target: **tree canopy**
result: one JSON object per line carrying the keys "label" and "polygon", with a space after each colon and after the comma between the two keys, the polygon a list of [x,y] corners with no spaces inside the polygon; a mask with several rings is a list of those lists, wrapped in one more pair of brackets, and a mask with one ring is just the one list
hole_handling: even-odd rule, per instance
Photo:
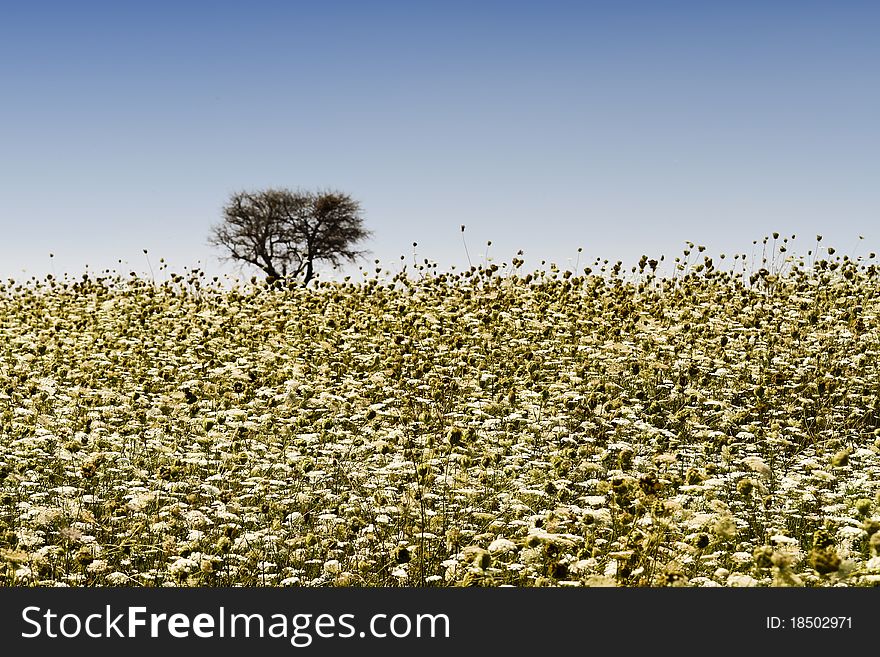
{"label": "tree canopy", "polygon": [[364,226],[361,205],[349,195],[335,190],[315,192],[310,191],[271,188],[252,192],[234,192],[224,207],[222,221],[213,227],[209,240],[211,244],[223,248],[228,258],[258,267],[264,272],[270,282],[302,278],[304,286],[313,278],[315,262],[326,261],[337,267],[345,261],[353,261],[367,252],[354,247],[371,234]]}

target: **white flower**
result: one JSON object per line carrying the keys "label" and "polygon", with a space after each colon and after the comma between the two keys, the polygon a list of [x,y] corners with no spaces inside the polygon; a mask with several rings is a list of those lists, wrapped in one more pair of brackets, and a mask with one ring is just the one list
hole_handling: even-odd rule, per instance
{"label": "white flower", "polygon": [[183,557],[178,557],[168,568],[169,572],[176,575],[188,574],[196,568],[198,564],[191,559]]}
{"label": "white flower", "polygon": [[200,530],[192,529],[188,533],[186,540],[188,543],[192,543],[194,544],[200,541],[204,536],[204,532]]}
{"label": "white flower", "polygon": [[770,537],[770,542],[774,545],[798,545],[799,541],[795,539],[782,534],[776,534]]}
{"label": "white flower", "polygon": [[772,471],[769,465],[764,460],[757,456],[750,456],[743,459],[743,463],[752,470],[766,479],[771,478]]}
{"label": "white flower", "polygon": [[734,573],[728,576],[726,584],[729,587],[755,587],[759,584],[756,579],[746,574]]}
{"label": "white flower", "polygon": [[16,580],[24,580],[30,578],[32,574],[31,568],[25,565],[19,565],[14,572],[14,576]]}
{"label": "white flower", "polygon": [[108,567],[107,561],[100,559],[96,559],[90,563],[87,567],[87,571],[91,573],[101,573],[106,571]]}
{"label": "white flower", "polygon": [[748,552],[743,551],[739,552],[735,552],[731,554],[731,559],[738,564],[743,565],[750,563],[753,559],[753,555]]}
{"label": "white flower", "polygon": [[127,575],[123,573],[118,571],[110,572],[106,577],[107,582],[112,585],[124,585],[129,583],[130,579]]}
{"label": "white flower", "polygon": [[502,538],[498,538],[491,543],[488,547],[488,552],[495,554],[502,554],[516,550],[516,544],[508,539]]}
{"label": "white flower", "polygon": [[587,577],[584,582],[584,586],[589,587],[616,587],[617,585],[613,575],[598,575],[594,574]]}

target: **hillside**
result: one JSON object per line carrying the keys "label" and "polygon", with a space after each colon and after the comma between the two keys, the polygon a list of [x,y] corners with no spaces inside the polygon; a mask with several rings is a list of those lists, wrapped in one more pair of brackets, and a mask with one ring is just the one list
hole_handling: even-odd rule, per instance
{"label": "hillside", "polygon": [[373,586],[378,585],[654,586],[875,585],[879,582],[880,382],[880,278],[875,268],[846,259],[736,273],[717,270],[709,259],[662,279],[645,259],[635,271],[533,272],[480,267],[465,273],[434,273],[285,289],[246,284],[228,290],[196,274],[162,283],[123,277],[65,279],[0,285],[0,558],[7,563],[3,584],[96,586],[227,585]]}

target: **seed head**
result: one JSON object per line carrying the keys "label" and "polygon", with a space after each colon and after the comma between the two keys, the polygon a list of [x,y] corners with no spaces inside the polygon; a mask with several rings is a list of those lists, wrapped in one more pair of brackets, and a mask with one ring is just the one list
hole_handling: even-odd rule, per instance
{"label": "seed head", "polygon": [[831,548],[825,549],[814,548],[810,553],[808,557],[808,561],[809,565],[822,575],[830,574],[838,571],[841,565],[841,559],[836,550]]}
{"label": "seed head", "polygon": [[843,467],[847,465],[849,461],[850,452],[847,448],[838,452],[833,456],[831,460],[831,464],[835,467]]}
{"label": "seed head", "polygon": [[739,481],[737,485],[737,489],[738,493],[745,497],[750,497],[756,486],[756,482],[750,478],[744,478]]}

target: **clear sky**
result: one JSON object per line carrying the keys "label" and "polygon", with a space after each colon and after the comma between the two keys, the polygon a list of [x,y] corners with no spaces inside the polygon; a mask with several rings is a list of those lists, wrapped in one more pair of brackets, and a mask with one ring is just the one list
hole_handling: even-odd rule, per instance
{"label": "clear sky", "polygon": [[500,264],[524,249],[528,267],[544,259],[569,267],[582,246],[581,266],[598,256],[633,264],[641,254],[677,256],[686,240],[706,244],[710,253],[751,252],[752,242],[775,230],[798,235],[794,250],[806,251],[820,232],[840,252],[858,255],[880,249],[880,3],[846,1],[637,2],[633,1],[437,2],[368,1],[63,2],[31,1],[0,4],[0,278],[115,268],[143,271],[164,257],[176,271],[199,265],[208,272],[234,272],[205,241],[230,193],[273,186],[340,189],[360,200],[372,239],[365,246],[388,267],[399,267],[400,257],[435,260],[442,269],[467,265],[460,225],[475,265],[487,254]]}

